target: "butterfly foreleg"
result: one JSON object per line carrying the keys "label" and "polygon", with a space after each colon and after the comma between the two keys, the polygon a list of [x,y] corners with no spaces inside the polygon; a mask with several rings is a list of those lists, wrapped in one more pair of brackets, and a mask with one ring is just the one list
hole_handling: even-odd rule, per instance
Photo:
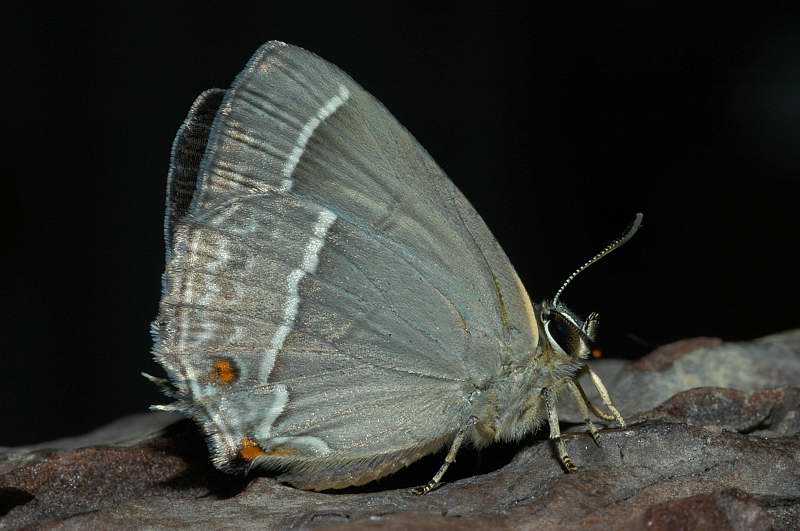
{"label": "butterfly foreleg", "polygon": [[441,485],[441,479],[449,467],[455,460],[456,455],[469,429],[475,425],[478,421],[477,416],[470,416],[468,420],[464,423],[457,433],[445,458],[444,462],[431,480],[424,486],[414,488],[412,492],[417,495],[423,495],[437,488]]}

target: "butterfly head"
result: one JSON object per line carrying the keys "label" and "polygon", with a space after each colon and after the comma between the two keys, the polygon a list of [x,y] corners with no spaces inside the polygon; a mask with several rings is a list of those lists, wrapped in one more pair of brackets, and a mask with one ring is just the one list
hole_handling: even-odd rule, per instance
{"label": "butterfly head", "polygon": [[584,320],[579,317],[559,300],[564,290],[576,276],[591,265],[621,246],[629,240],[640,228],[643,215],[638,213],[633,222],[623,235],[611,242],[606,247],[568,277],[551,301],[545,301],[537,307],[537,317],[539,321],[542,334],[551,350],[558,354],[577,360],[584,360],[591,356],[600,357],[600,351],[596,345],[596,339],[599,322],[598,314],[593,312]]}
{"label": "butterfly head", "polygon": [[599,320],[598,314],[593,312],[584,320],[560,302],[554,305],[548,301],[543,301],[539,313],[543,334],[552,349],[571,358],[580,359],[586,359],[591,355],[599,358],[600,352],[595,343]]}

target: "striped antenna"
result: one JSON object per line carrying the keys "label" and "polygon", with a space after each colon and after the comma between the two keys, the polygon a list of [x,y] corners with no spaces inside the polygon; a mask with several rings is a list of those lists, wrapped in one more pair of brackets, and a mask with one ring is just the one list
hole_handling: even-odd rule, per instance
{"label": "striped antenna", "polygon": [[631,225],[626,230],[623,235],[609,243],[605,248],[593,257],[569,276],[559,289],[552,301],[552,305],[555,306],[560,296],[569,283],[580,273],[587,268],[621,246],[633,237],[640,227],[643,217],[643,213],[637,213],[635,218]]}

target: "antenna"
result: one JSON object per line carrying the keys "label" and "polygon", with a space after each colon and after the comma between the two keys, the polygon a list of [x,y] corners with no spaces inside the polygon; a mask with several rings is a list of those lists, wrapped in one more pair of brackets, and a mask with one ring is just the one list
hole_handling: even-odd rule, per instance
{"label": "antenna", "polygon": [[640,227],[643,217],[643,213],[637,213],[635,219],[622,235],[610,243],[601,251],[589,260],[569,276],[559,289],[553,299],[552,305],[555,306],[560,296],[569,283],[580,273],[587,268],[624,244],[633,237]]}

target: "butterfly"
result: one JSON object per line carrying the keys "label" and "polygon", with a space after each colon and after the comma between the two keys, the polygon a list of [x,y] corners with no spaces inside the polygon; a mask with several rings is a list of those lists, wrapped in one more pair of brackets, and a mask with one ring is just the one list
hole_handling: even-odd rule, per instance
{"label": "butterfly", "polygon": [[[439,486],[446,470],[465,441],[477,447],[521,438],[547,423],[560,460],[567,471],[576,470],[560,435],[556,400],[566,391],[576,399],[592,437],[598,433],[589,413],[625,426],[603,383],[585,362],[596,348],[597,313],[582,320],[559,300],[563,289],[575,275],[627,241],[641,224],[641,213],[629,229],[570,277],[553,299],[534,305],[509,260],[477,212],[420,145],[377,100],[334,65],[301,48],[274,41],[261,46],[228,90],[211,89],[198,96],[174,141],[168,181],[165,226],[166,264],[158,316],[152,326],[154,355],[170,379],[157,381],[175,402],[153,408],[184,412],[205,431],[213,464],[227,472],[262,469],[301,489],[324,490],[363,484],[388,475],[447,446],[446,460],[431,481],[415,491],[421,495]],[[608,411],[589,402],[577,378],[587,373]]]}

